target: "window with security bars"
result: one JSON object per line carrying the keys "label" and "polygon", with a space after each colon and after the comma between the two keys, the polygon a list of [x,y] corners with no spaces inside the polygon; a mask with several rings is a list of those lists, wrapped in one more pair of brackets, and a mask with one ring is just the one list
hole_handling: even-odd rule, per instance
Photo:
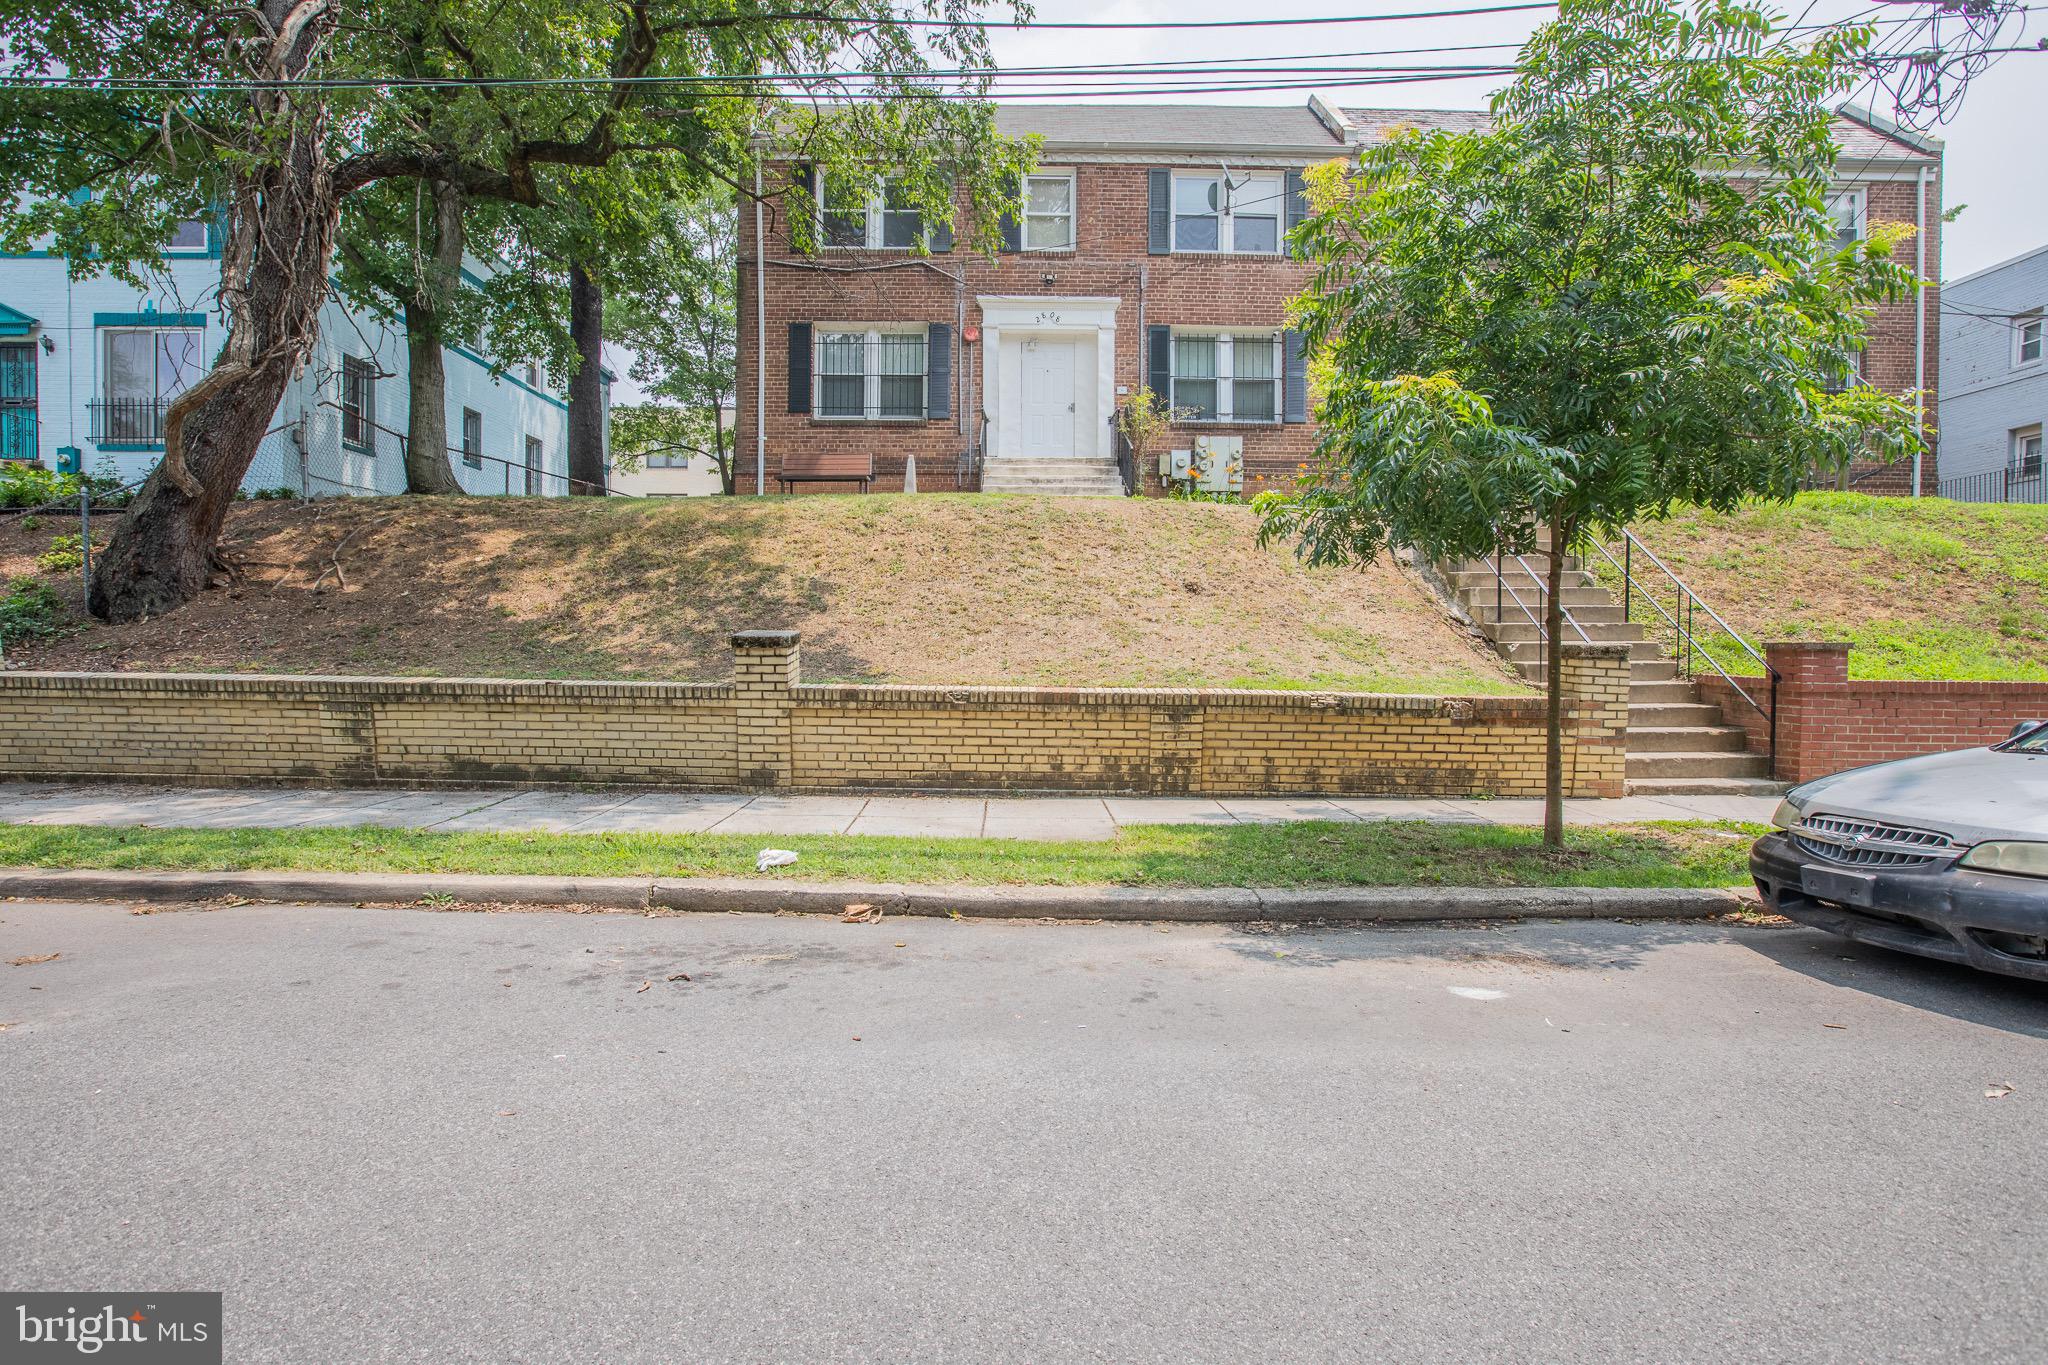
{"label": "window with security bars", "polygon": [[344,356],[342,363],[341,383],[342,439],[344,444],[366,451],[373,449],[375,371],[367,361],[351,356]]}
{"label": "window with security bars", "polygon": [[926,329],[920,327],[916,331],[842,327],[818,329],[816,336],[814,415],[825,420],[920,420],[926,415],[929,360]]}
{"label": "window with security bars", "polygon": [[39,453],[38,436],[37,367],[33,343],[0,343],[0,460],[33,460]]}
{"label": "window with security bars", "polygon": [[1256,423],[1273,423],[1280,419],[1279,394],[1281,367],[1279,332],[1222,334],[1175,334],[1172,349],[1172,404],[1179,420]]}

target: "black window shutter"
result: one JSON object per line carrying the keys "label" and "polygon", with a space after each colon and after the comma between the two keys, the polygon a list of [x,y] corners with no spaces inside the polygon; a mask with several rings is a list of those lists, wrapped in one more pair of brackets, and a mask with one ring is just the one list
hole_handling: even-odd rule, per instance
{"label": "black window shutter", "polygon": [[1171,170],[1155,167],[1149,171],[1149,189],[1148,254],[1169,254],[1171,247],[1171,197],[1172,189]]}
{"label": "black window shutter", "polygon": [[788,412],[793,413],[811,413],[812,329],[810,322],[788,324]]}
{"label": "black window shutter", "polygon": [[1005,252],[1017,252],[1022,250],[1022,224],[1021,220],[1023,187],[1021,179],[1013,179],[1009,184],[1008,205],[1000,216],[1000,249]]}
{"label": "black window shutter", "polygon": [[927,419],[942,419],[951,417],[952,361],[951,347],[953,330],[950,324],[934,323],[928,326],[927,359]]}
{"label": "black window shutter", "polygon": [[1283,332],[1283,421],[1287,423],[1302,423],[1307,421],[1307,395],[1305,357],[1302,332],[1289,328]]}
{"label": "black window shutter", "polygon": [[[806,215],[813,238],[822,233],[821,201],[818,196],[819,185],[818,180],[819,173],[814,163],[796,163],[793,169],[793,184],[801,188],[802,194],[792,197],[786,208],[793,215],[800,212]],[[792,225],[789,237],[793,249],[803,240]],[[822,245],[822,241],[812,241],[812,248]]]}
{"label": "black window shutter", "polygon": [[1171,353],[1172,335],[1170,326],[1150,326],[1148,330],[1148,385],[1161,408],[1171,403]]}
{"label": "black window shutter", "polygon": [[[1289,169],[1285,174],[1285,229],[1290,232],[1306,218],[1307,212],[1304,175],[1302,171]],[[1298,250],[1290,247],[1289,254],[1299,257],[1302,253]]]}

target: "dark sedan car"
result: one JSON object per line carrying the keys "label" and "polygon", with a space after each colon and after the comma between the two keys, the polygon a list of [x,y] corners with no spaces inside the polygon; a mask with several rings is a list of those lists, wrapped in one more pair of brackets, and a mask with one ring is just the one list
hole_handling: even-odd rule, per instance
{"label": "dark sedan car", "polygon": [[1749,865],[1760,895],[1779,914],[1856,940],[1997,972],[2048,982],[2048,723],[2035,721],[2016,726],[2012,737],[1996,746],[1895,761],[1831,775],[1791,789],[1772,818],[1777,829],[1754,844]]}

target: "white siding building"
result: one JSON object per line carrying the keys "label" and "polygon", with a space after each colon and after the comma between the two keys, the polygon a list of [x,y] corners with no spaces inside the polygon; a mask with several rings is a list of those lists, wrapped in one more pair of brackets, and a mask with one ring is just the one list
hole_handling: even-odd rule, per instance
{"label": "white siding building", "polygon": [[[43,252],[0,256],[0,459],[29,459],[137,483],[162,456],[162,418],[170,400],[206,371],[227,335],[218,306],[219,261],[208,232],[196,222],[142,291],[105,274],[73,281],[62,258]],[[313,358],[287,389],[242,487],[250,493],[281,488],[302,496],[394,494],[405,491],[402,438],[407,429],[408,356],[402,330],[331,300],[322,310]],[[567,404],[535,366],[513,363],[497,374],[487,359],[458,346],[445,350],[449,459],[463,488],[478,494],[566,493]]]}
{"label": "white siding building", "polygon": [[1966,500],[2048,502],[2048,469],[2044,469],[2044,424],[2048,424],[2048,293],[2048,245],[1942,286],[1941,337],[1943,380],[1939,403],[1939,465],[1944,494]]}

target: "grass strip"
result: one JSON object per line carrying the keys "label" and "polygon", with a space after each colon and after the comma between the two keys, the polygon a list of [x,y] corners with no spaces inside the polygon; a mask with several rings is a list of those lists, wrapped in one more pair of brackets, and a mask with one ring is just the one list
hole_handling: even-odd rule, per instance
{"label": "grass strip", "polygon": [[[1399,886],[1684,888],[1745,884],[1748,843],[1762,828],[1733,822],[1671,822],[1572,830],[1566,850],[1548,852],[1534,828],[1421,822],[1297,823],[1228,826],[1158,825],[1124,827],[1113,840],[1069,842],[815,835],[765,836],[627,833],[446,833],[368,828],[298,829],[184,829],[0,824],[0,865],[44,868],[213,871],[259,870],[634,876],[734,876],[966,885],[1103,885],[1204,887]],[[801,855],[796,865],[757,875],[754,857],[763,846],[792,849]]]}

